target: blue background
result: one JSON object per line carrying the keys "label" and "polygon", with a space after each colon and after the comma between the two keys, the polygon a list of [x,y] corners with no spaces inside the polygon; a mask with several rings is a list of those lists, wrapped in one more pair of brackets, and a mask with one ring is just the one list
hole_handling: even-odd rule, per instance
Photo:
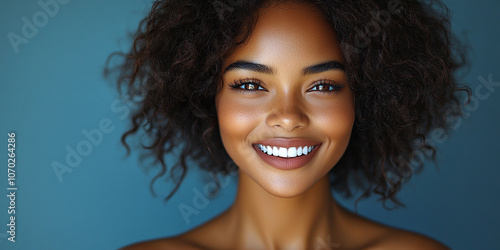
{"label": "blue background", "polygon": [[[149,183],[156,172],[157,168],[141,168],[137,152],[127,158],[119,139],[129,124],[125,115],[130,106],[119,98],[112,82],[103,78],[102,73],[107,57],[111,52],[128,50],[130,43],[127,33],[136,29],[138,22],[148,11],[151,1],[136,0],[74,1],[60,5],[58,12],[44,20],[39,16],[40,27],[25,44],[19,44],[17,53],[7,38],[10,31],[21,36],[24,16],[30,20],[44,9],[34,0],[3,0],[0,4],[0,144],[4,151],[0,156],[0,249],[115,249],[134,242],[177,234],[192,228],[215,216],[231,204],[235,194],[236,180],[232,178],[216,198],[211,199],[197,214],[189,217],[189,224],[181,215],[177,206],[184,204],[192,207],[195,191],[204,189],[201,173],[191,172],[178,193],[167,204],[162,199],[171,187],[170,183],[158,181],[155,185],[159,198],[154,198],[149,191]],[[480,88],[480,94],[490,93],[488,97],[480,100],[456,126],[451,137],[439,144],[438,167],[429,164],[405,186],[399,196],[406,207],[386,212],[374,198],[360,202],[358,210],[362,215],[387,224],[423,233],[437,239],[455,249],[494,249],[500,246],[499,216],[500,138],[500,87],[495,87],[492,93]],[[475,90],[481,84],[480,77],[500,83],[500,32],[498,14],[500,10],[500,2],[492,0],[464,1],[448,1],[453,17],[453,29],[461,37],[466,39],[470,45],[471,67],[462,78]],[[7,132],[16,132],[17,143],[16,244],[7,240],[8,207],[7,192]],[[111,123],[108,133],[103,133],[102,141],[86,149],[88,154],[59,180],[53,169],[54,161],[66,165],[67,148],[75,149],[88,141],[82,131],[98,129],[101,121]],[[353,209],[353,200],[341,201],[349,208]]]}

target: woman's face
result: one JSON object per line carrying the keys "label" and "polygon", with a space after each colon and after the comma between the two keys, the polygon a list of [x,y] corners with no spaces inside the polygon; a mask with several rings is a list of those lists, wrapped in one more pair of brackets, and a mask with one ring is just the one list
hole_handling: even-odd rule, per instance
{"label": "woman's face", "polygon": [[225,62],[222,78],[224,86],[215,99],[221,137],[226,151],[239,167],[242,174],[247,175],[269,193],[281,197],[293,197],[301,194],[310,188],[326,175],[342,156],[348,144],[355,116],[354,96],[348,85],[346,74],[343,69],[344,59],[333,29],[324,19],[319,10],[312,6],[293,3],[280,4],[259,10],[259,18],[254,30],[248,41],[236,49]]}

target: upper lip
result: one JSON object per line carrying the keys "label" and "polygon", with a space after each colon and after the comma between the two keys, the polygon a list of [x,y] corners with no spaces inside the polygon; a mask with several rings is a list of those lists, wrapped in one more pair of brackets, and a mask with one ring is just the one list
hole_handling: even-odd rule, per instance
{"label": "upper lip", "polygon": [[272,146],[290,148],[290,147],[311,146],[315,146],[321,144],[320,142],[308,139],[296,138],[271,138],[269,139],[261,140],[254,143],[255,144],[259,144],[267,146]]}

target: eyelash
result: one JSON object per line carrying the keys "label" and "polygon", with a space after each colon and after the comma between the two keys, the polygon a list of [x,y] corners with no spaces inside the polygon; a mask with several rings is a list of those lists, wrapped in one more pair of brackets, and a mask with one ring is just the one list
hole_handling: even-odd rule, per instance
{"label": "eyelash", "polygon": [[308,89],[306,92],[308,92],[315,91],[311,89],[313,89],[323,85],[327,87],[329,89],[327,90],[317,90],[318,92],[327,93],[338,91],[342,89],[345,85],[346,84],[341,84],[337,82],[329,80],[323,79],[314,83],[313,87]]}
{"label": "eyelash", "polygon": [[[261,86],[261,82],[259,80],[253,79],[240,79],[235,81],[231,84],[229,84],[229,87],[237,91],[246,92],[260,91],[264,91],[268,92]],[[248,89],[244,88],[246,84],[250,85],[254,85],[254,89]]]}
{"label": "eyelash", "polygon": [[[260,81],[255,79],[240,79],[235,81],[231,84],[229,84],[229,87],[234,90],[244,92],[264,91],[268,91],[262,87]],[[310,88],[305,92],[308,92],[317,91],[321,93],[328,93],[337,91],[341,90],[344,86],[344,84],[341,84],[334,81],[323,79],[314,83],[314,86]],[[317,88],[320,86],[325,86],[329,89],[327,90],[314,90],[312,89]],[[251,85],[254,85],[254,89],[247,89],[246,90],[245,85],[249,85],[247,87]]]}

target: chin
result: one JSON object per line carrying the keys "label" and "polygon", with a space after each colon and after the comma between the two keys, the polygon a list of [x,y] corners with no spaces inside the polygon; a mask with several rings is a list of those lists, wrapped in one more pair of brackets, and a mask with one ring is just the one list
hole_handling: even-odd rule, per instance
{"label": "chin", "polygon": [[283,199],[290,198],[294,198],[299,196],[305,193],[306,190],[300,190],[294,191],[286,190],[282,190],[276,191],[278,190],[272,190],[272,192],[267,191],[272,195],[279,198],[285,198]]}
{"label": "chin", "polygon": [[302,180],[304,179],[298,180],[285,180],[282,178],[277,178],[272,180],[268,180],[267,182],[262,184],[258,183],[262,188],[270,194],[277,197],[284,198],[292,198],[297,197],[305,193],[315,185],[319,181],[313,181],[309,182]]}

